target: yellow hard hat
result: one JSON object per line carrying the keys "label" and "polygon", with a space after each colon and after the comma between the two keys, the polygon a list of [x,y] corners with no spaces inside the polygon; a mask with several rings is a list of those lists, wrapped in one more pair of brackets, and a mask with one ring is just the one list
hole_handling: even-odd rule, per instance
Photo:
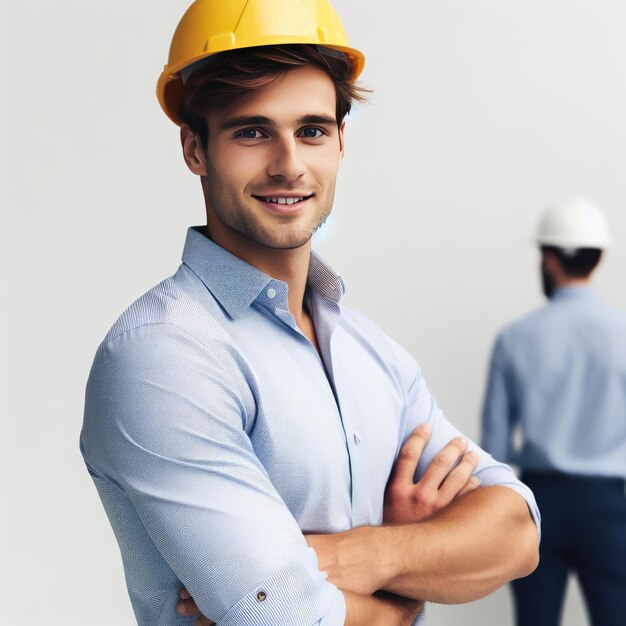
{"label": "yellow hard hat", "polygon": [[168,62],[160,76],[157,85],[157,96],[162,108],[171,120],[180,126],[179,107],[184,83],[179,72],[196,62],[219,52],[268,45],[299,44],[315,44],[341,51],[349,57],[354,68],[353,79],[357,78],[364,66],[364,57],[361,52],[349,46],[346,34],[338,15],[327,0],[195,0],[179,22],[171,43]]}

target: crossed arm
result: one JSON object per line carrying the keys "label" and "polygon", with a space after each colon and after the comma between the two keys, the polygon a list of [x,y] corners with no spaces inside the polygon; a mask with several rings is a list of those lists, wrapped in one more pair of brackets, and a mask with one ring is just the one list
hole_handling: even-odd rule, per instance
{"label": "crossed arm", "polygon": [[[327,572],[330,580],[340,588],[364,594],[383,589],[403,596],[444,603],[463,603],[485,596],[510,580],[529,575],[538,565],[538,532],[523,498],[509,488],[497,486],[478,489],[457,498],[455,492],[466,475],[455,469],[441,487],[449,492],[441,497],[446,505],[433,505],[430,494],[436,493],[437,480],[449,470],[456,445],[454,441],[435,457],[424,477],[416,486],[412,484],[414,469],[427,440],[422,426],[416,430],[405,446],[386,494],[385,521],[410,522],[379,527],[365,526],[339,534],[307,536],[307,543],[317,551],[320,569]],[[413,507],[426,510],[429,514],[416,519]]]}
{"label": "crossed arm", "polygon": [[[506,487],[486,487],[478,490],[479,481],[471,476],[479,459],[475,452],[467,452],[467,442],[462,438],[453,439],[434,459],[419,482],[412,482],[416,468],[430,435],[430,427],[425,424],[417,428],[404,445],[386,489],[383,527],[364,526],[333,535],[307,535],[307,544],[317,552],[320,568],[345,595],[347,611],[346,626],[357,626],[361,624],[410,625],[421,610],[425,600],[443,603],[458,603],[472,601],[490,593],[510,580],[531,574],[538,562],[538,532],[524,499],[517,493]],[[182,614],[193,615],[200,611],[184,588],[177,609]],[[208,626],[214,623],[200,615],[195,626]]]}
{"label": "crossed arm", "polygon": [[418,598],[443,603],[461,603],[471,601],[487,595],[509,580],[529,575],[537,565],[537,533],[522,497],[505,487],[487,487],[461,498],[423,523],[376,527],[366,526],[335,535],[307,537],[307,542],[317,551],[320,569],[329,573],[329,580],[342,589],[366,594],[380,588],[411,598]]}

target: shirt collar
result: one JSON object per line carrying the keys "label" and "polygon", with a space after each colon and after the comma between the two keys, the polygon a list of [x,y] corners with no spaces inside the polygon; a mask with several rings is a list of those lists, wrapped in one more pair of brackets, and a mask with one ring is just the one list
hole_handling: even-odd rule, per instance
{"label": "shirt collar", "polygon": [[598,293],[592,286],[586,285],[580,285],[576,286],[568,286],[557,289],[554,293],[551,299],[553,300],[576,299],[589,299],[598,297]]}
{"label": "shirt collar", "polygon": [[342,277],[328,264],[318,255],[312,250],[307,278],[307,285],[313,290],[318,292],[327,298],[336,302],[339,302],[345,292],[345,284]]}
{"label": "shirt collar", "polygon": [[[232,318],[236,318],[251,306],[270,283],[275,282],[287,286],[283,281],[278,281],[219,246],[204,234],[205,227],[197,226],[188,229],[182,260],[200,279]],[[328,299],[338,302],[346,291],[342,277],[316,253],[312,252],[307,279],[307,286]]]}

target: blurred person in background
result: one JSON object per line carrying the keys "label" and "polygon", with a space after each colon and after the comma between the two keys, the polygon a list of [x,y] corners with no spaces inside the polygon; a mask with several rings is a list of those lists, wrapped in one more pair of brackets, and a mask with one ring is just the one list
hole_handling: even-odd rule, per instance
{"label": "blurred person in background", "polygon": [[559,624],[569,572],[577,574],[593,625],[616,626],[625,624],[626,608],[626,314],[606,304],[591,284],[593,272],[611,241],[604,213],[586,199],[573,199],[547,210],[539,226],[536,243],[540,246],[543,289],[548,301],[545,306],[505,328],[497,337],[492,355],[482,417],[483,445],[496,459],[519,466],[522,480],[532,488],[542,513],[543,527],[539,567],[531,576],[512,582],[517,626],[554,626]]}

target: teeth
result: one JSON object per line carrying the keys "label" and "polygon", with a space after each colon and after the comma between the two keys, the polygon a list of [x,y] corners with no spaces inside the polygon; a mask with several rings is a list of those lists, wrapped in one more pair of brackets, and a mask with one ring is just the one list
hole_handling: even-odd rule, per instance
{"label": "teeth", "polygon": [[276,197],[272,198],[268,197],[264,197],[265,201],[283,205],[291,205],[303,200],[305,197],[294,198]]}

